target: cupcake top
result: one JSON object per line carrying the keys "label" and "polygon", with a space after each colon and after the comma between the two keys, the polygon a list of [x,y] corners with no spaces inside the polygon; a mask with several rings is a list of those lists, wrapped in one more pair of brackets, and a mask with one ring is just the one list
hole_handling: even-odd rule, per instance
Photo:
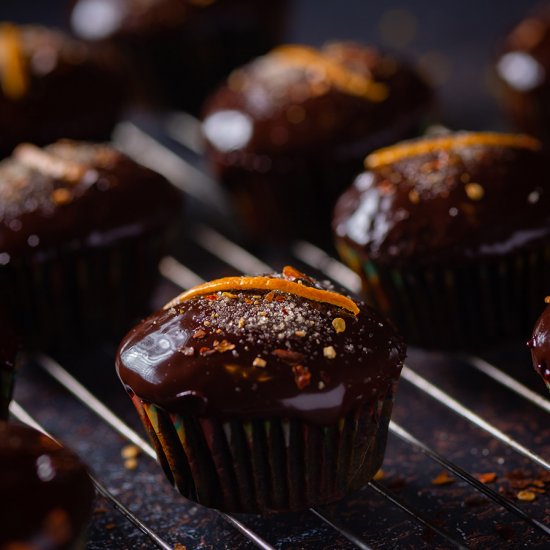
{"label": "cupcake top", "polygon": [[[531,350],[532,360],[535,371],[539,374],[550,389],[550,305],[545,308],[534,328],[532,339],[527,343]],[[550,295],[545,300],[546,304],[550,304]]]}
{"label": "cupcake top", "polygon": [[550,8],[547,6],[538,10],[522,21],[509,33],[504,42],[502,50],[497,63],[497,72],[500,78],[512,89],[521,93],[527,93],[545,88],[550,84],[548,77],[548,70],[550,70]]}
{"label": "cupcake top", "polygon": [[[23,141],[45,144],[60,138],[89,139],[107,139],[127,89],[117,59],[110,50],[96,49],[92,50],[84,44],[69,37],[58,31],[37,26],[18,26],[14,24],[0,22],[0,129],[0,152],[9,153],[14,146]],[[89,112],[96,112],[98,103],[102,106],[103,115],[94,117]]]}
{"label": "cupcake top", "polygon": [[503,134],[458,132],[453,134],[407,141],[375,152],[367,157],[365,163],[367,169],[340,198],[335,209],[333,227],[337,240],[342,239],[377,262],[392,265],[463,261],[475,258],[499,256],[549,237],[550,229],[550,177],[549,166],[538,141],[528,136]]}
{"label": "cupcake top", "polygon": [[23,255],[65,247],[69,250],[84,246],[95,247],[107,245],[112,241],[131,237],[163,225],[178,215],[181,197],[162,176],[136,163],[110,146],[68,141],[60,141],[42,149],[27,143],[19,146],[10,158],[0,163],[0,265],[6,265],[14,255]]}
{"label": "cupcake top", "polygon": [[6,501],[2,507],[2,528],[0,532],[0,548],[47,548],[53,550],[69,549],[82,534],[83,528],[90,515],[94,494],[94,489],[85,467],[75,454],[39,432],[24,426],[0,422],[0,493]]}
{"label": "cupcake top", "polygon": [[208,144],[214,152],[231,156],[236,152],[249,153],[283,153],[293,151],[319,153],[319,147],[330,146],[341,149],[342,154],[350,153],[346,149],[359,140],[372,141],[374,135],[402,126],[407,131],[423,117],[431,106],[432,94],[425,82],[407,65],[374,49],[351,43],[331,43],[320,49],[301,45],[289,45],[281,46],[232,73],[225,84],[206,102],[203,129]]}
{"label": "cupcake top", "polygon": [[327,283],[321,283],[287,266],[281,274],[252,277],[229,277],[194,287],[142,322],[127,335],[119,347],[116,363],[118,374],[129,393],[172,412],[215,415],[224,418],[258,418],[281,417],[298,418],[314,424],[331,425],[355,407],[377,395],[382,397],[399,376],[405,354],[405,346],[393,327],[372,309],[338,292]]}

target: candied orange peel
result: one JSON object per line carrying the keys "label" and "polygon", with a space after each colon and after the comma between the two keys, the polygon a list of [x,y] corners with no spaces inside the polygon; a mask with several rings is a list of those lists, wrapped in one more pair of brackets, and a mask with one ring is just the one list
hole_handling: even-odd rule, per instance
{"label": "candied orange peel", "polygon": [[473,146],[490,146],[518,148],[536,150],[540,150],[542,146],[540,141],[530,136],[522,134],[505,134],[489,132],[475,132],[470,133],[460,133],[448,136],[447,135],[426,139],[405,142],[377,150],[366,157],[364,164],[367,169],[376,169],[404,159],[437,151],[447,151],[457,148]]}
{"label": "candied orange peel", "polygon": [[168,309],[196,297],[203,296],[218,292],[254,290],[260,290],[277,291],[302,297],[314,301],[331,304],[347,310],[356,315],[361,311],[353,300],[339,293],[307,286],[301,283],[279,278],[263,276],[238,276],[218,279],[198,285],[184,292],[164,306],[164,309]]}
{"label": "candied orange peel", "polygon": [[367,76],[351,70],[314,48],[301,45],[283,45],[273,49],[273,54],[281,56],[287,64],[291,64],[301,67],[309,67],[321,69],[325,74],[328,81],[337,88],[346,93],[354,96],[363,97],[373,102],[381,102],[388,98],[389,92],[388,88],[385,84],[375,81]]}
{"label": "candied orange peel", "polygon": [[26,71],[24,58],[21,48],[21,39],[17,28],[14,24],[5,23],[0,26],[0,81],[1,87],[6,97],[13,100],[17,100],[24,96],[28,89],[28,76]]}

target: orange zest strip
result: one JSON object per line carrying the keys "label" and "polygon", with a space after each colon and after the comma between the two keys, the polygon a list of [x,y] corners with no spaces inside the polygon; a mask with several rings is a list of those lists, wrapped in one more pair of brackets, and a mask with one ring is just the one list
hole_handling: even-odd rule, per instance
{"label": "orange zest strip", "polygon": [[224,291],[265,290],[273,290],[295,295],[314,301],[332,304],[348,310],[356,315],[361,311],[353,300],[341,294],[330,291],[309,287],[299,283],[277,278],[259,276],[255,277],[242,276],[240,277],[228,277],[215,280],[194,287],[184,292],[163,307],[168,309],[196,297]]}
{"label": "orange zest strip", "polygon": [[465,132],[452,135],[409,141],[377,150],[366,157],[364,165],[368,169],[375,169],[407,158],[430,153],[436,151],[447,151],[457,148],[482,145],[521,148],[535,150],[540,150],[542,146],[539,140],[527,135],[517,134],[505,134],[486,132],[467,133]]}
{"label": "orange zest strip", "polygon": [[365,98],[373,102],[381,102],[388,98],[389,92],[388,88],[385,84],[377,82],[366,76],[350,70],[313,48],[300,45],[284,45],[274,48],[273,53],[282,57],[286,63],[302,67],[318,67],[324,71],[328,80],[336,87],[347,94]]}
{"label": "orange zest strip", "polygon": [[22,53],[19,32],[15,26],[11,24],[5,23],[0,26],[0,83],[5,96],[13,100],[19,99],[26,94],[28,87],[28,77],[26,72],[24,59]]}

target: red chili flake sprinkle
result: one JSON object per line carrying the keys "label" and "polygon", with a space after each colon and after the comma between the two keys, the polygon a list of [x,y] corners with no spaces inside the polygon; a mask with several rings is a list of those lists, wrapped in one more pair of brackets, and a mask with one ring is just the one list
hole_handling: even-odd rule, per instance
{"label": "red chili flake sprinkle", "polygon": [[201,356],[207,356],[212,354],[215,353],[215,350],[207,347],[205,346],[204,346],[200,348],[199,352]]}
{"label": "red chili flake sprinkle", "polygon": [[283,295],[279,294],[277,296],[276,294],[275,300],[280,303],[284,302],[285,301],[285,297]]}
{"label": "red chili flake sprinkle", "polygon": [[288,315],[288,310],[284,307],[283,306],[282,311],[284,315]]}
{"label": "red chili flake sprinkle", "polygon": [[290,350],[280,349],[276,349],[271,353],[276,357],[290,364],[299,364],[305,359],[305,355],[301,353]]}
{"label": "red chili flake sprinkle", "polygon": [[221,353],[235,349],[235,345],[226,340],[221,341],[223,342],[215,342],[214,344],[214,348],[216,351]]}
{"label": "red chili flake sprinkle", "polygon": [[265,298],[264,298],[266,302],[270,303],[274,300],[275,296],[275,292],[274,291],[270,291],[269,293],[265,295]]}
{"label": "red chili flake sprinkle", "polygon": [[284,277],[292,281],[292,280],[299,279],[307,279],[307,276],[295,268],[291,266],[285,266],[283,269],[282,273]]}
{"label": "red chili flake sprinkle", "polygon": [[455,479],[449,475],[448,471],[442,470],[431,482],[435,485],[446,485],[451,484],[455,482]]}
{"label": "red chili flake sprinkle", "polygon": [[218,296],[214,294],[210,294],[212,295],[207,295],[206,298],[207,300],[214,301],[218,300]]}
{"label": "red chili flake sprinkle", "polygon": [[206,336],[206,332],[204,330],[200,329],[194,332],[193,337],[195,339],[201,339],[205,337]]}
{"label": "red chili flake sprinkle", "polygon": [[497,479],[497,477],[496,473],[492,472],[486,472],[488,473],[483,473],[478,475],[477,478],[480,482],[485,484],[492,483]]}
{"label": "red chili flake sprinkle", "polygon": [[301,365],[296,365],[291,368],[294,374],[296,386],[301,390],[302,390],[308,386],[311,381],[311,374],[308,368]]}

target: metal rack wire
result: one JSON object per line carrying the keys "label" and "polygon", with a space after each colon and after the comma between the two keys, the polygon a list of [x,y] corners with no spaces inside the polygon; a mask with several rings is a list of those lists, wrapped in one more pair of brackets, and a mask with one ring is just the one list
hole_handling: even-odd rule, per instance
{"label": "metal rack wire", "polygon": [[[155,136],[155,132],[128,122],[122,124],[115,135],[116,143],[128,153],[168,176],[175,184],[199,201],[207,203],[209,208],[222,211],[224,207],[223,198],[207,174],[199,168],[200,142],[197,137],[197,123],[186,114],[167,118],[160,123],[162,135],[184,146],[184,152],[178,146],[168,147]],[[403,369],[402,380],[419,393],[424,402],[435,401],[462,422],[470,424],[473,430],[519,455],[519,464],[529,463],[550,472],[550,463],[538,452],[430,381],[418,371],[417,367],[409,364]],[[542,547],[550,538],[550,528],[543,519],[528,512],[508,496],[500,493],[481,481],[472,473],[437,450],[420,436],[413,435],[394,419],[390,424],[390,433],[401,441],[411,454],[421,454],[458,479],[477,494],[487,499],[525,525],[534,540],[540,541]],[[138,447],[147,458],[156,459],[154,450],[134,429],[55,359],[44,354],[28,358],[52,381],[61,385],[70,398],[82,404],[103,423],[129,443]],[[192,242],[218,264],[238,272],[255,273],[272,271],[272,267],[208,225],[194,226]],[[418,504],[400,496],[381,481],[372,481],[367,490],[384,498],[386,506],[395,507],[406,513],[413,523],[437,537],[435,545],[446,548],[468,548],[470,536],[457,528],[451,531]],[[290,249],[288,261],[298,263],[354,292],[359,291],[359,281],[356,275],[326,252],[307,242],[296,242]],[[550,412],[550,401],[481,357],[462,355],[452,359],[464,363],[503,388],[521,402],[543,414]],[[340,546],[361,548],[384,547],[383,537],[375,545],[362,534],[346,525],[345,516],[340,517],[331,510],[311,509],[308,513],[322,523],[324,529],[336,531]],[[219,541],[220,547],[250,546],[266,549],[298,546],[275,540],[270,541],[250,525],[251,518],[218,513],[222,520],[242,538],[228,542]],[[161,528],[138,517],[129,504],[124,504],[98,477],[94,482],[98,491],[153,544],[160,548],[173,548],[173,543],[159,533]],[[203,281],[203,273],[198,274],[189,266],[172,257],[167,257],[159,264],[160,273],[173,290],[186,288]],[[19,420],[39,426],[34,419],[20,403],[14,402],[11,407],[12,414]],[[303,539],[298,547],[310,548],[318,547],[317,542],[309,546]],[[198,267],[206,265],[198,261]]]}

